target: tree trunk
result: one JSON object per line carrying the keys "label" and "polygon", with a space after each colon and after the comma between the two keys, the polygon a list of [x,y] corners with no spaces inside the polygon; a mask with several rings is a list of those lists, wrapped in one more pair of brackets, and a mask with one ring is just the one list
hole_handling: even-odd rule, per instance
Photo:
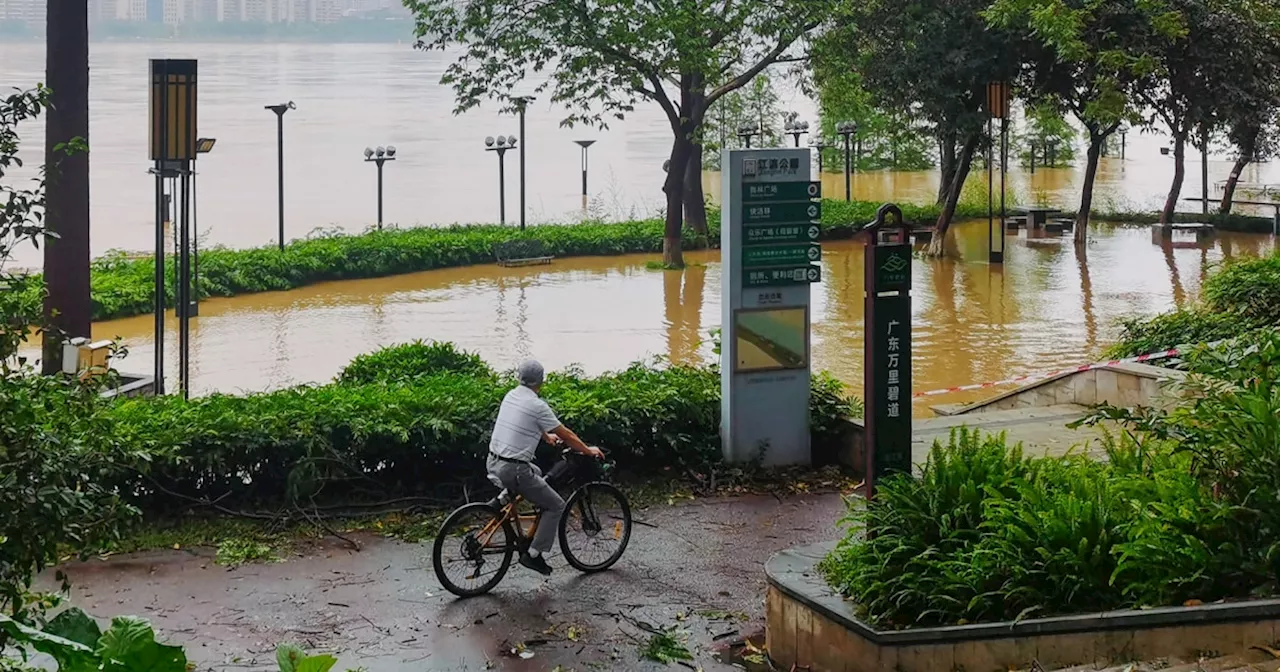
{"label": "tree trunk", "polygon": [[663,246],[663,264],[670,268],[683,268],[682,239],[685,177],[690,163],[689,158],[693,145],[685,133],[679,132],[674,139],[666,178],[663,189],[666,195],[666,211]]}
{"label": "tree trunk", "polygon": [[1080,205],[1076,220],[1074,235],[1074,242],[1080,246],[1087,241],[1087,231],[1090,218],[1095,180],[1102,148],[1107,140],[1107,136],[1096,133],[1090,130],[1090,144],[1087,151],[1087,159]]}
{"label": "tree trunk", "polygon": [[935,230],[926,253],[928,256],[940,257],[944,255],[945,247],[945,240],[961,194],[972,164],[974,154],[981,139],[981,133],[972,133],[966,140],[958,159],[953,178],[950,183],[944,206],[935,226]]}
{"label": "tree trunk", "polygon": [[1241,155],[1236,161],[1224,187],[1224,194],[1220,204],[1219,213],[1225,215],[1230,214],[1232,210],[1234,196],[1239,180],[1241,174],[1245,167],[1250,163],[1250,159],[1245,155]]}
{"label": "tree trunk", "polygon": [[699,143],[693,143],[684,180],[684,215],[687,223],[694,232],[702,245],[707,246],[709,233],[708,229],[705,196],[702,179],[703,171],[703,146]]}
{"label": "tree trunk", "polygon": [[942,206],[946,201],[951,183],[954,179],[956,168],[956,134],[952,132],[944,132],[939,136],[940,147],[939,162],[941,174],[936,203]]}
{"label": "tree trunk", "polygon": [[87,144],[89,132],[88,97],[89,79],[87,6],[83,0],[50,0],[47,8],[46,79],[51,91],[51,104],[46,113],[46,138],[45,161],[48,172],[46,191],[46,228],[57,236],[45,241],[44,270],[47,294],[44,304],[44,318],[53,333],[46,332],[44,339],[43,370],[47,375],[61,370],[61,337],[89,337],[91,333],[91,308],[89,270],[89,156],[85,150],[66,157],[62,146],[79,139]]}
{"label": "tree trunk", "polygon": [[1173,223],[1177,204],[1185,177],[1185,152],[1187,135],[1185,131],[1174,135],[1174,164],[1175,170],[1172,184],[1161,214],[1160,224],[1169,225]]}

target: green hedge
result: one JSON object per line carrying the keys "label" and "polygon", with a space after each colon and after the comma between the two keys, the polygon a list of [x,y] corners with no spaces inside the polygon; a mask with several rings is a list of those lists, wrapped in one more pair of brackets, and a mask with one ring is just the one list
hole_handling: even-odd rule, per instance
{"label": "green hedge", "polygon": [[935,444],[919,479],[894,477],[879,485],[874,502],[850,513],[848,534],[819,567],[830,582],[854,602],[861,617],[882,628],[947,625],[1124,609],[1276,595],[1280,576],[1280,335],[1266,334],[1218,351],[1197,351],[1188,358],[1189,369],[1200,376],[1188,378],[1189,404],[1170,411],[1101,409],[1096,419],[1118,421],[1129,431],[1105,443],[1109,458],[1105,462],[1083,455],[1029,460],[999,437],[982,437],[961,431],[946,446]]}
{"label": "green hedge", "polygon": [[[515,384],[509,375],[475,369],[475,359],[442,354],[445,346],[412,343],[358,359],[339,377],[347,382],[239,396],[218,394],[184,401],[179,396],[122,401],[110,415],[125,443],[149,455],[144,481],[125,483],[125,489],[135,491],[144,510],[159,511],[190,498],[215,500],[231,508],[315,500],[337,502],[433,492],[483,478],[483,459],[500,399]],[[715,368],[637,365],[594,378],[571,372],[550,375],[544,393],[563,421],[588,441],[602,446],[630,474],[672,467],[700,469],[719,460],[720,378]],[[829,376],[815,376],[811,408],[816,443],[834,438],[838,420],[858,412],[840,384]],[[453,361],[461,370],[425,367],[421,363]]]}
{"label": "green hedge", "polygon": [[[228,296],[267,291],[286,290],[325,281],[378,277],[443,268],[492,263],[494,244],[520,237],[519,229],[490,225],[445,226],[379,230],[355,235],[338,234],[292,241],[281,254],[275,246],[239,250],[216,248],[200,251],[198,292],[203,296]],[[561,257],[661,252],[663,223],[655,219],[611,224],[591,223],[534,226],[523,235],[543,241],[550,254]],[[118,253],[92,261],[91,284],[94,320],[105,320],[150,313],[153,300],[154,264],[151,258],[128,259]],[[879,203],[824,201],[823,237],[829,239],[847,238],[874,218]],[[938,217],[938,207],[903,205],[904,214],[912,224],[929,224]],[[717,246],[719,238],[719,213],[709,212],[711,245]],[[167,304],[173,305],[173,259],[165,266],[169,276]],[[986,213],[968,205],[961,207],[958,216],[967,217]],[[28,289],[29,300],[38,302],[43,285],[37,284]],[[700,243],[691,234],[685,237],[686,249]]]}
{"label": "green hedge", "polygon": [[1199,304],[1147,318],[1122,321],[1122,332],[1119,341],[1109,351],[1110,356],[1125,357],[1159,351],[1177,346],[1211,342],[1239,336],[1260,329],[1280,326],[1280,252],[1267,257],[1237,260],[1220,267],[1205,281]]}

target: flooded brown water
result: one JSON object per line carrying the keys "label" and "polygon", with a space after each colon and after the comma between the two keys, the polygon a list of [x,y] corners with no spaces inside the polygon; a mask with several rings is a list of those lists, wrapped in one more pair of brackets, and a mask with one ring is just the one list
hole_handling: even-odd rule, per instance
{"label": "flooded brown water", "polygon": [[[453,341],[502,368],[530,355],[557,369],[577,365],[591,374],[618,368],[643,357],[662,356],[677,362],[709,361],[713,350],[706,333],[720,323],[720,275],[718,251],[689,254],[695,265],[680,273],[646,270],[647,255],[558,259],[548,266],[513,269],[484,265],[375,279],[322,284],[296,290],[205,301],[193,326],[193,388],[196,392],[255,390],[330,380],[353,356],[414,338]],[[923,391],[991,380],[1089,362],[1116,338],[1120,317],[1157,313],[1195,298],[1208,268],[1223,258],[1264,254],[1273,244],[1269,236],[1223,234],[1205,244],[1153,245],[1148,228],[1096,228],[1083,254],[1064,238],[1012,239],[1004,267],[986,265],[985,222],[970,222],[957,227],[954,259],[915,261],[913,286],[916,390]],[[813,361],[861,391],[863,247],[848,241],[824,244],[823,281],[813,287]],[[132,351],[122,370],[150,371],[152,317],[140,317],[95,324],[94,338],[123,338]],[[175,367],[176,324],[170,319],[166,351]],[[928,403],[947,403],[975,396],[934,396]]]}
{"label": "flooded brown water", "polygon": [[[482,148],[485,136],[518,133],[519,123],[490,104],[456,116],[452,90],[438,83],[451,55],[414,51],[407,35],[403,44],[212,44],[175,41],[92,43],[90,53],[92,252],[98,256],[112,249],[145,251],[153,248],[154,181],[147,173],[146,133],[147,67],[148,58],[196,58],[200,68],[200,135],[217,138],[215,149],[198,162],[198,223],[202,243],[239,248],[270,244],[277,237],[276,123],[263,106],[293,99],[298,105],[284,120],[286,238],[302,237],[318,227],[359,231],[373,223],[376,210],[376,171],[362,160],[364,147],[391,144],[398,148],[397,160],[385,168],[385,221],[406,226],[495,221],[498,216],[497,158]],[[641,105],[623,121],[612,121],[606,130],[560,127],[565,109],[540,100],[530,107],[527,120],[528,221],[537,223],[570,221],[582,217],[579,139],[591,139],[588,214],[615,219],[653,215],[662,205],[662,164],[670,152],[670,127],[657,105]],[[1104,158],[1097,180],[1096,208],[1154,209],[1168,189],[1173,162],[1158,151],[1168,140],[1157,133],[1128,133],[1126,159]],[[853,195],[859,199],[927,203],[935,198],[937,171],[859,173],[853,177]],[[1025,202],[1046,200],[1072,209],[1078,201],[1082,167],[1010,171],[1009,188]],[[0,85],[29,86],[44,79],[44,44],[0,43]],[[816,122],[816,106],[780,73],[773,73],[783,109]],[[518,220],[517,158],[507,156],[507,221]],[[1280,183],[1280,162],[1247,168],[1245,181]],[[1190,152],[1184,196],[1199,196],[1199,155]],[[826,165],[825,193],[839,198],[845,193],[839,165]],[[1223,154],[1209,161],[1210,182],[1224,180],[1232,165]],[[42,126],[34,124],[21,127],[25,147],[42,148]],[[13,264],[39,267],[41,252],[27,246],[16,253]],[[709,195],[718,196],[718,175],[708,174]],[[38,153],[29,158],[28,173],[39,165]],[[976,171],[970,180],[984,182],[985,174]]]}

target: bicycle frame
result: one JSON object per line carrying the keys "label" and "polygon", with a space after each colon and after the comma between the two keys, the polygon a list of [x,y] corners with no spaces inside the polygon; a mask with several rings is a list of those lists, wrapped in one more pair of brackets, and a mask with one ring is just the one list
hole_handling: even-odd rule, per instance
{"label": "bicycle frame", "polygon": [[[517,530],[517,544],[522,549],[527,548],[537,530],[542,514],[541,509],[530,515],[522,515],[518,513],[518,507],[524,500],[521,496],[517,496],[501,510],[501,515],[489,521],[477,536],[481,539],[481,548],[491,548],[492,538],[504,523],[513,522]],[[526,535],[523,522],[532,520],[532,524]]]}

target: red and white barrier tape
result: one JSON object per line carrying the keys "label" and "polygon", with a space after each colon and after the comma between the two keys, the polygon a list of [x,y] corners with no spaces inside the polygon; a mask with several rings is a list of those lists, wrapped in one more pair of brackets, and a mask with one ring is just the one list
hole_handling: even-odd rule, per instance
{"label": "red and white barrier tape", "polygon": [[916,398],[983,389],[1012,384],[1045,379],[1068,373],[1077,373],[1125,363],[1139,363],[1177,357],[1180,351],[1176,348],[1155,353],[1151,353],[1129,358],[1113,360],[1042,373],[1025,375],[998,381],[966,385],[949,388],[916,393],[912,398]]}

